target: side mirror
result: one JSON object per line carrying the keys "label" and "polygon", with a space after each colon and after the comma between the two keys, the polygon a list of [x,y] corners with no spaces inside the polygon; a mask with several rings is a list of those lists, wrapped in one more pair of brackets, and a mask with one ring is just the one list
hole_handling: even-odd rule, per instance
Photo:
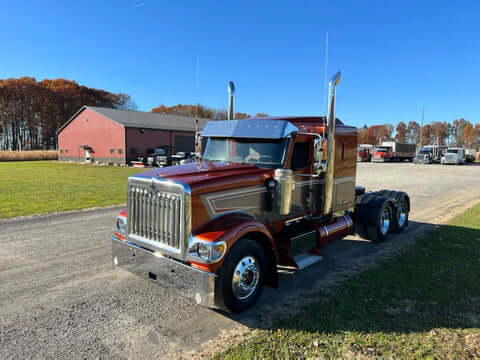
{"label": "side mirror", "polygon": [[197,153],[201,153],[202,151],[202,143],[203,139],[201,135],[201,132],[197,132],[195,135],[195,152]]}
{"label": "side mirror", "polygon": [[314,172],[316,176],[318,176],[322,173],[326,171],[326,162],[324,162],[324,156],[322,144],[322,139],[320,138],[315,138],[314,143]]}

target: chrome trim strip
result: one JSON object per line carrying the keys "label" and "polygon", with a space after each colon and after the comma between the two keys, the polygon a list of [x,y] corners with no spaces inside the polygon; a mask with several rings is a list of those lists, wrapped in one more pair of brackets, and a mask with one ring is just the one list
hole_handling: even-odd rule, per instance
{"label": "chrome trim strip", "polygon": [[299,217],[298,217],[285,221],[285,226],[287,226],[291,224],[300,220],[304,219],[307,216],[301,216]]}
{"label": "chrome trim strip", "polygon": [[310,231],[309,231],[305,233],[303,233],[299,235],[295,236],[289,239],[292,241],[305,236],[312,234],[316,232],[316,230],[312,230]]}

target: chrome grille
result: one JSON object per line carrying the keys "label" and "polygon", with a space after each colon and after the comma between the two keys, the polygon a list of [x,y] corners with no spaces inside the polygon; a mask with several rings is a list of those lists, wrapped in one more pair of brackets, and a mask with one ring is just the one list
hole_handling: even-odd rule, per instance
{"label": "chrome grille", "polygon": [[[163,190],[157,183],[148,184],[144,183],[138,184],[129,184],[127,205],[128,209],[128,219],[129,237],[135,240],[139,240],[164,249],[177,253],[182,249],[185,223],[184,218],[184,195]],[[158,186],[151,186],[153,184]]]}

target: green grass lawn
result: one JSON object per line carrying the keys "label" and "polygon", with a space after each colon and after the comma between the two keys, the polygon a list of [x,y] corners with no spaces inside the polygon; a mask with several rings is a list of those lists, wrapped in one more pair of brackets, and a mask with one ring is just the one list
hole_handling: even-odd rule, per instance
{"label": "green grass lawn", "polygon": [[385,262],[375,269],[364,272],[344,282],[330,294],[319,294],[315,303],[301,310],[300,316],[278,320],[272,330],[257,330],[240,344],[213,358],[232,359],[260,359],[351,358],[457,358],[461,359],[480,358],[480,204],[434,232],[426,235],[404,253],[396,258]]}
{"label": "green grass lawn", "polygon": [[138,172],[145,171],[145,169],[118,167],[105,167],[64,163],[53,161],[34,161],[30,162],[0,162],[0,218],[4,218],[87,208],[121,204],[126,202],[126,186],[128,176]]}

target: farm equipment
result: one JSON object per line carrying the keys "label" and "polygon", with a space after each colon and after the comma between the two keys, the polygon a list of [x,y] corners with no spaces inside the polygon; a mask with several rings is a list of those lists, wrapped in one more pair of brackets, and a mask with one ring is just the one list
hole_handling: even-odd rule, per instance
{"label": "farm equipment", "polygon": [[370,162],[372,158],[374,147],[373,145],[367,144],[362,144],[358,146],[358,148],[357,161],[362,162]]}
{"label": "farm equipment", "polygon": [[146,166],[164,167],[169,166],[171,163],[171,159],[170,161],[168,147],[164,146],[156,148],[146,156]]}
{"label": "farm equipment", "polygon": [[192,162],[195,158],[195,153],[193,152],[177,152],[176,154],[171,156],[171,165],[177,165],[184,164],[190,162]]}
{"label": "farm equipment", "polygon": [[[264,285],[276,288],[278,284],[278,266],[300,270],[321,260],[321,245],[355,233],[374,242],[385,241],[391,232],[401,232],[408,224],[410,200],[406,193],[398,191],[365,192],[364,188],[356,186],[357,153],[358,135],[355,127],[345,125],[335,117],[335,90],[340,81],[340,72],[329,81],[328,117],[290,117],[216,121],[207,122],[202,132],[201,158],[195,162],[134,175],[128,179],[127,208],[118,215],[112,240],[112,256],[113,264],[177,292],[201,305],[236,312],[242,311],[256,303]],[[231,107],[228,114],[235,114]]]}
{"label": "farm equipment", "polygon": [[383,141],[381,146],[375,148],[374,155],[372,161],[376,162],[395,161],[405,161],[403,160],[413,161],[415,156],[416,148],[415,144],[402,143],[395,141]]}

